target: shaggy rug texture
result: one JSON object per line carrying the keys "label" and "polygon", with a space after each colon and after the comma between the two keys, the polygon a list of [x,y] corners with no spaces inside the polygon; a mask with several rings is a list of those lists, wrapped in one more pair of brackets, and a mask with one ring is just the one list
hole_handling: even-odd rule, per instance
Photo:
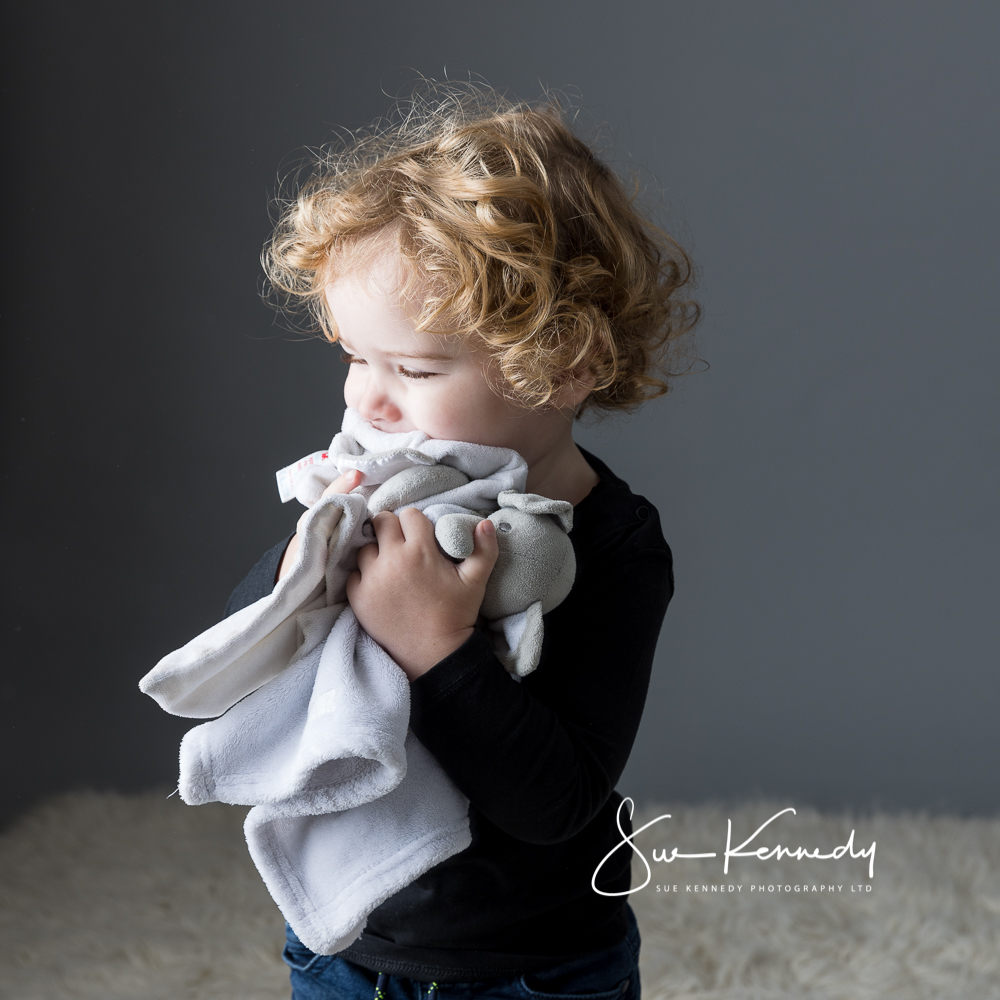
{"label": "shaggy rug texture", "polygon": [[[734,850],[785,805],[756,803],[738,806],[668,806],[637,811],[635,827],[669,813],[636,837],[634,886],[642,885],[650,865],[650,883],[630,897],[643,935],[642,970],[644,1000],[881,1000],[890,999],[1000,1000],[1000,819],[879,815],[855,818],[800,809],[772,820],[743,850],[784,848],[826,852],[850,843],[856,855],[876,843],[873,878],[868,856],[819,859],[732,857],[723,873],[729,819]],[[8,1000],[276,1000],[288,997],[287,975],[279,957],[284,925],[247,856],[240,829],[244,810],[218,806],[188,807],[160,792],[131,797],[109,794],[73,794],[50,800],[23,817],[0,837],[0,996]],[[675,848],[678,854],[717,853],[716,858],[669,858]]]}

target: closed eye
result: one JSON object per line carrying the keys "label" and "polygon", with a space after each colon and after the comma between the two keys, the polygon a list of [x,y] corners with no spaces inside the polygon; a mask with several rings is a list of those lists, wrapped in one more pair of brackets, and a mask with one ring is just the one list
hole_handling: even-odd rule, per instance
{"label": "closed eye", "polygon": [[[435,372],[413,370],[400,365],[397,369],[397,373],[404,377],[414,379],[426,379],[441,373]],[[342,350],[340,357],[341,362],[347,364],[354,364],[367,365],[366,360]]]}

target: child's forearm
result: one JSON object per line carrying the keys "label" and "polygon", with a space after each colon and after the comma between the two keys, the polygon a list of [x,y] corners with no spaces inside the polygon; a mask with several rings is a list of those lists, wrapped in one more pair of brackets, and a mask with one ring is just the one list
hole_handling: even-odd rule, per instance
{"label": "child's forearm", "polygon": [[530,843],[557,843],[574,835],[594,817],[611,794],[627,760],[640,721],[657,635],[670,594],[669,559],[660,553],[642,553],[615,566],[589,566],[564,605],[547,616],[545,650],[537,670],[520,684],[513,683],[481,634],[411,685],[411,729],[480,812],[505,833]]}
{"label": "child's forearm", "polygon": [[286,576],[294,563],[298,553],[300,545],[300,539],[297,531],[291,538],[286,548],[277,570],[274,583],[276,583]]}

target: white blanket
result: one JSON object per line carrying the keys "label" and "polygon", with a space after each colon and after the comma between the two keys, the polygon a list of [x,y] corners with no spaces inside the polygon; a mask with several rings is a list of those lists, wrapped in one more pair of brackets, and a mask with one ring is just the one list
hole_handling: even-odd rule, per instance
{"label": "white blanket", "polygon": [[[190,730],[181,743],[179,792],[189,805],[215,801],[252,806],[244,825],[250,853],[276,903],[301,940],[317,953],[333,954],[358,938],[372,909],[433,866],[470,845],[467,800],[408,729],[409,685],[401,669],[360,627],[345,599],[345,586],[360,547],[372,540],[367,518],[376,510],[416,506],[433,521],[445,513],[490,513],[503,490],[524,491],[527,469],[523,458],[507,449],[429,439],[420,432],[386,435],[349,410],[331,446],[278,473],[279,489],[285,501],[295,496],[311,507],[300,529],[300,548],[294,566],[267,597],[227,618],[164,659],[140,681],[140,688],[172,715],[215,719]],[[354,467],[365,474],[358,492],[319,499],[324,489],[338,474]],[[435,471],[410,480],[398,473],[417,468]],[[432,495],[405,496],[417,482]],[[511,636],[524,624],[509,622]]]}

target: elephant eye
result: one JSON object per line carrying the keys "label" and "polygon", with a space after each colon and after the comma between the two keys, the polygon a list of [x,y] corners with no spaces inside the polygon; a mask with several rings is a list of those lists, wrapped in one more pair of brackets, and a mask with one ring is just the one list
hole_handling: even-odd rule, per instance
{"label": "elephant eye", "polygon": [[506,522],[499,522],[497,525],[497,529],[502,532],[509,532],[511,529],[511,525]]}

